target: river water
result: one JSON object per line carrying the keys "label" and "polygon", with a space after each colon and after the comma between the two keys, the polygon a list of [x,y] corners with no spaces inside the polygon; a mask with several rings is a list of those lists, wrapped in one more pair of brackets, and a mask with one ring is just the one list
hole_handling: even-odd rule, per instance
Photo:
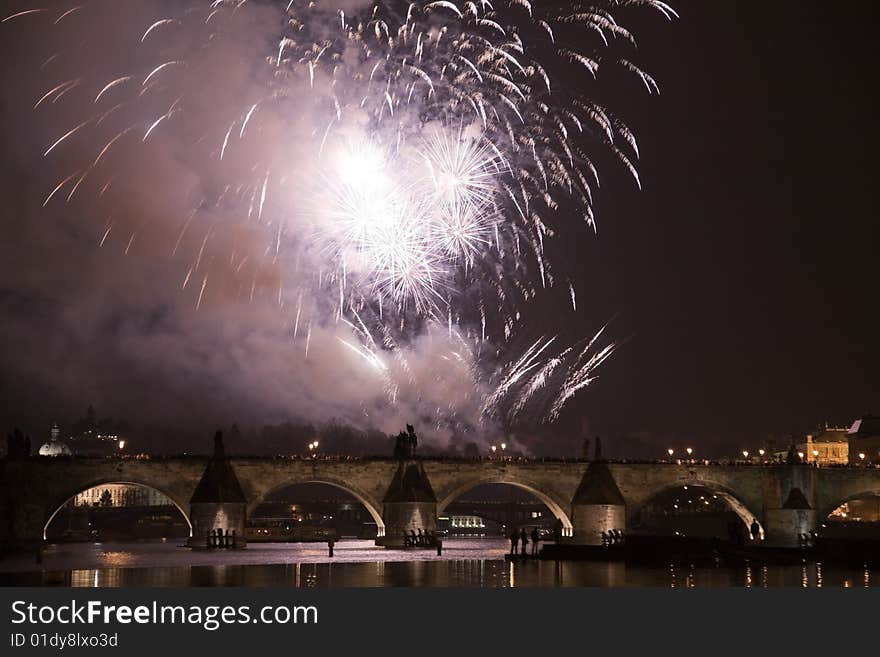
{"label": "river water", "polygon": [[173,586],[408,587],[747,587],[864,587],[880,585],[880,568],[859,568],[806,562],[788,566],[755,563],[744,566],[662,564],[650,565],[615,562],[560,562],[532,560],[510,564],[503,559],[509,544],[500,539],[445,539],[442,557],[430,550],[394,550],[374,546],[372,541],[344,540],[337,542],[332,560],[325,544],[303,543],[250,544],[246,550],[223,552],[194,551],[178,546],[179,541],[114,542],[48,545],[40,565],[33,556],[8,558],[0,561],[0,586],[120,587]]}

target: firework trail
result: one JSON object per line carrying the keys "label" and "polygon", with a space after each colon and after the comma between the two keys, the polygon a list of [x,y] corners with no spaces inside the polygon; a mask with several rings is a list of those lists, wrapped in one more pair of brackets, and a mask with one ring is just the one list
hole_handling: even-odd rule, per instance
{"label": "firework trail", "polygon": [[[78,190],[94,187],[95,196],[110,204],[118,176],[137,186],[137,168],[121,171],[113,165],[116,151],[157,148],[175,139],[211,180],[173,240],[172,255],[195,226],[193,218],[223,207],[264,228],[263,253],[249,253],[215,221],[208,222],[181,287],[198,275],[196,309],[209,302],[215,264],[226,261],[252,299],[265,262],[297,272],[295,284],[280,282],[271,287],[280,307],[294,309],[293,335],[308,353],[313,328],[336,322],[349,332],[337,342],[375,371],[392,401],[406,382],[417,383],[407,346],[425,336],[446,336],[441,358],[462,365],[484,416],[513,422],[534,402],[548,421],[557,418],[565,402],[590,383],[615,347],[599,333],[573,345],[545,335],[517,355],[504,346],[528,330],[520,324],[524,308],[543,291],[561,284],[576,311],[576,291],[563,270],[557,274],[555,251],[585,228],[596,230],[593,200],[599,181],[599,162],[611,155],[638,183],[636,138],[626,124],[595,99],[599,76],[634,75],[650,94],[658,92],[657,82],[630,60],[636,40],[614,15],[631,7],[652,9],[669,20],[678,14],[661,0],[598,0],[588,5],[522,0],[347,3],[325,1],[188,0],[165,15],[151,15],[135,28],[130,46],[139,65],[131,70],[84,71],[59,80],[49,74],[65,58],[55,51],[44,62],[48,91],[32,101],[35,112],[69,102],[80,103],[81,118],[46,141],[44,158],[59,158],[69,167],[55,178],[43,205],[72,202]],[[265,43],[247,51],[253,93],[222,95],[222,83],[212,88],[213,103],[204,102],[192,80],[221,80],[224,62],[215,49],[260,15]],[[2,20],[4,30],[29,21],[42,21],[48,34],[69,35],[113,9],[113,2],[94,0],[75,5],[54,2],[18,7]],[[449,404],[436,409],[437,422],[462,420]],[[101,245],[124,231],[105,221],[99,233]],[[65,153],[73,142],[94,153],[78,162]],[[229,248],[227,257],[207,258],[206,249]],[[285,304],[284,289],[296,290],[296,298]],[[128,252],[140,227],[134,228],[126,246]]]}

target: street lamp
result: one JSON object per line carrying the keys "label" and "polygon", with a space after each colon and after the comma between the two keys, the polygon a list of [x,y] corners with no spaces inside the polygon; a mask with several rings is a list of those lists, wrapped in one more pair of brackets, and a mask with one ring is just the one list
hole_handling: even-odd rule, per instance
{"label": "street lamp", "polygon": [[799,458],[800,459],[802,460],[804,457],[804,452],[800,451],[797,453]]}
{"label": "street lamp", "polygon": [[692,455],[693,451],[694,450],[690,447],[686,448],[686,450],[689,457]]}
{"label": "street lamp", "polygon": [[504,459],[504,452],[506,449],[506,443],[501,443],[500,445],[502,452],[502,459]]}
{"label": "street lamp", "polygon": [[667,451],[669,457],[672,457],[674,453],[674,449],[670,448]]}
{"label": "street lamp", "polygon": [[759,455],[763,457],[765,455],[765,451],[762,447],[760,450],[759,448]]}
{"label": "street lamp", "polygon": [[495,452],[496,454],[497,449],[498,448],[494,445],[491,446],[491,450],[494,456]]}
{"label": "street lamp", "polygon": [[819,453],[817,449],[813,449],[812,452],[814,462],[818,465],[818,457]]}
{"label": "street lamp", "polygon": [[747,450],[743,450],[742,454],[745,459],[748,459],[749,455],[749,451]]}
{"label": "street lamp", "polygon": [[863,462],[866,456],[864,452],[860,452],[858,456],[859,456],[860,460],[861,461]]}

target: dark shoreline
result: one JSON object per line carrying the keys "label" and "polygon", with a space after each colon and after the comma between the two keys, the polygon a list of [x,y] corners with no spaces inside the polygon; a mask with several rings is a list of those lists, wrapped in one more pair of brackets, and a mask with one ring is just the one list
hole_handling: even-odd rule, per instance
{"label": "dark shoreline", "polygon": [[856,565],[880,564],[880,540],[816,539],[815,545],[800,547],[771,547],[760,544],[739,544],[708,538],[662,537],[646,537],[629,537],[624,544],[604,546],[590,546],[559,544],[550,544],[543,546],[538,557],[543,560],[576,561],[624,561],[628,563],[652,564],[663,563],[689,563],[735,565],[754,563],[769,563],[783,565],[814,562]]}

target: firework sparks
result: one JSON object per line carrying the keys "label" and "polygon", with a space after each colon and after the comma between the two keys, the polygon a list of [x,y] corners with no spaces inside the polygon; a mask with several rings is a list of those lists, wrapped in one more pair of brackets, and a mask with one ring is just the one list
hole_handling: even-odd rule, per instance
{"label": "firework sparks", "polygon": [[[595,231],[593,196],[599,181],[594,152],[611,153],[638,184],[636,138],[622,120],[591,97],[602,71],[615,69],[634,76],[649,94],[660,91],[655,80],[619,51],[635,42],[612,12],[630,5],[652,8],[670,20],[678,14],[661,0],[597,0],[592,7],[545,7],[517,0],[476,3],[445,0],[406,3],[384,0],[362,10],[332,11],[321,2],[279,4],[285,19],[274,44],[252,68],[266,68],[267,81],[261,97],[235,98],[205,110],[183,80],[199,78],[202,66],[219,66],[208,56],[189,59],[157,44],[198,34],[206,53],[250,6],[247,0],[190,0],[178,14],[156,18],[138,28],[135,44],[148,58],[137,67],[96,80],[85,73],[56,85],[35,102],[34,109],[64,103],[86,89],[92,106],[109,97],[121,102],[99,116],[82,116],[45,150],[44,157],[56,157],[88,134],[99,154],[53,188],[43,205],[74,180],[68,199],[92,186],[89,173],[109,166],[109,150],[133,129],[142,137],[114,148],[161,148],[156,132],[175,134],[176,124],[215,126],[191,142],[193,152],[210,143],[212,165],[229,177],[214,199],[200,199],[173,240],[173,257],[201,208],[237,202],[243,215],[268,227],[263,258],[316,274],[312,282],[280,280],[270,287],[279,307],[294,308],[293,335],[310,353],[313,326],[345,321],[361,343],[339,337],[338,342],[377,371],[396,396],[387,354],[396,353],[406,373],[405,345],[435,323],[459,345],[441,357],[453,361],[471,358],[473,375],[482,381],[484,416],[505,415],[511,422],[536,399],[547,397],[543,416],[555,420],[565,403],[594,380],[596,369],[614,352],[613,344],[600,346],[604,328],[588,340],[565,347],[557,336],[540,338],[496,373],[479,358],[518,333],[522,307],[560,280],[573,311],[578,311],[575,288],[566,275],[558,276],[553,251],[585,225]],[[302,113],[315,123],[289,156],[283,140],[258,148],[260,137]],[[252,271],[250,297],[256,293],[260,255],[236,254],[222,256],[237,277]],[[42,19],[65,30],[102,3],[94,0]],[[183,289],[201,265],[213,222],[183,280]],[[35,7],[4,17],[2,24],[48,11]],[[194,307],[201,308],[209,274],[203,273]],[[575,89],[553,79],[560,72],[565,80],[579,79]],[[284,303],[285,290],[297,289],[295,303]],[[99,243],[103,247],[112,229],[108,222]],[[138,231],[134,229],[124,251],[128,252]]]}

